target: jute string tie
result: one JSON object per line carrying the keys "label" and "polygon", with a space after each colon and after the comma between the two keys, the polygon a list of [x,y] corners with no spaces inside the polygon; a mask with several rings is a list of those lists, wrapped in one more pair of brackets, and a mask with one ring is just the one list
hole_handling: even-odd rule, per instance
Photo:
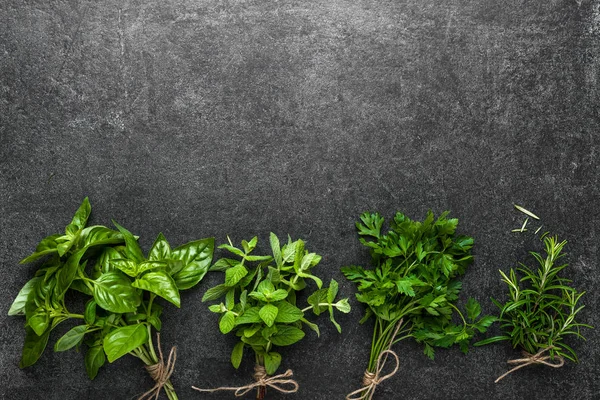
{"label": "jute string tie", "polygon": [[535,354],[531,354],[527,352],[522,352],[525,356],[524,358],[516,359],[507,361],[510,364],[519,364],[496,379],[494,383],[498,383],[502,379],[511,373],[521,368],[534,364],[542,364],[554,368],[561,368],[564,364],[564,358],[560,356],[553,357],[559,361],[556,363],[554,363],[547,361],[552,359],[552,357],[548,355],[542,355],[546,352],[556,347],[550,346],[541,350]]}
{"label": "jute string tie", "polygon": [[161,391],[170,378],[174,371],[176,359],[176,347],[171,348],[166,364],[165,364],[160,342],[160,334],[157,333],[157,346],[159,353],[159,359],[158,363],[151,365],[145,367],[149,374],[155,382],[155,386],[140,396],[138,400],[150,399],[153,397],[157,400]]}
{"label": "jute string tie", "polygon": [[255,365],[254,370],[254,376],[255,382],[241,387],[221,387],[213,389],[203,389],[192,386],[192,388],[198,391],[211,393],[213,392],[225,390],[234,391],[236,397],[242,397],[254,389],[261,387],[269,387],[280,392],[286,394],[298,392],[299,387],[298,383],[292,379],[287,379],[292,377],[293,373],[291,369],[288,369],[285,373],[269,377],[264,367],[259,365]]}
{"label": "jute string tie", "polygon": [[[376,388],[380,383],[396,374],[399,368],[399,357],[395,352],[391,350],[391,347],[403,321],[402,318],[398,323],[396,328],[388,344],[387,349],[381,352],[377,359],[376,367],[374,372],[365,371],[363,378],[363,387],[350,393],[346,396],[346,400],[372,400]],[[387,357],[391,355],[395,360],[395,366],[393,371],[383,376],[380,375],[387,361]]]}

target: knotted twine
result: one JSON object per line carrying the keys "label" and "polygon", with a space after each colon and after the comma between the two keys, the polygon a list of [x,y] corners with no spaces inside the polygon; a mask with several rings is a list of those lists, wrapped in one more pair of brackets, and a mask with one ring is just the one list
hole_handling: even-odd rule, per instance
{"label": "knotted twine", "polygon": [[[398,323],[396,328],[387,346],[386,350],[382,351],[378,357],[374,374],[366,370],[363,377],[363,387],[350,393],[346,396],[346,400],[372,400],[376,388],[380,383],[396,374],[399,368],[399,357],[395,352],[390,349],[398,332],[402,324],[403,320],[401,319]],[[383,376],[380,376],[389,355],[394,357],[396,364],[393,371]]]}
{"label": "knotted twine", "polygon": [[555,368],[561,368],[564,364],[564,359],[562,356],[558,356],[554,357],[558,360],[557,364],[546,361],[554,358],[548,355],[542,357],[542,354],[556,347],[554,346],[550,346],[541,350],[535,354],[531,354],[524,351],[525,358],[510,360],[507,362],[510,364],[520,364],[505,373],[495,380],[495,383],[497,383],[509,374],[519,369],[527,366],[533,364],[541,364]]}
{"label": "knotted twine", "polygon": [[[203,389],[192,386],[193,389],[202,392],[208,392],[210,393],[223,390],[235,391],[235,396],[240,397],[244,396],[255,388],[265,387],[270,387],[273,389],[285,394],[294,393],[298,391],[299,387],[298,383],[292,379],[286,379],[293,376],[292,370],[288,369],[285,373],[269,377],[266,372],[265,368],[262,366],[257,364],[254,368],[254,372],[253,376],[256,382],[240,387],[221,387],[213,389]],[[284,385],[291,385],[292,388],[286,389]]]}
{"label": "knotted twine", "polygon": [[160,334],[157,332],[157,346],[159,353],[159,360],[156,364],[145,366],[146,370],[155,382],[155,386],[140,396],[138,400],[150,399],[153,397],[157,400],[162,389],[169,380],[174,371],[176,359],[176,347],[171,348],[166,364],[165,364],[160,343]]}

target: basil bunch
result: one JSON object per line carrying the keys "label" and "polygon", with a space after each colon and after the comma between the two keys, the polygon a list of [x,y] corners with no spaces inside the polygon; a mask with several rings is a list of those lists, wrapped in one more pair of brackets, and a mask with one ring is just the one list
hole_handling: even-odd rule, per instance
{"label": "basil bunch", "polygon": [[[9,315],[26,315],[26,334],[20,368],[31,366],[39,359],[46,347],[51,331],[62,322],[72,318],[80,323],[71,329],[55,342],[54,351],[65,351],[86,343],[85,366],[89,376],[92,380],[106,361],[113,362],[128,353],[140,359],[148,366],[159,363],[151,337],[151,328],[160,331],[162,307],[154,301],[160,297],[180,308],[180,291],[194,286],[204,277],[211,263],[214,246],[214,238],[198,240],[173,249],[161,233],[145,258],[135,236],[114,221],[117,231],[101,226],[86,226],[91,210],[90,201],[86,198],[65,230],[65,235],[52,235],[42,240],[33,254],[20,262],[25,263],[47,256],[33,278],[21,289],[9,311]],[[65,302],[65,296],[71,290],[79,291],[89,298],[82,313],[70,313]],[[172,383],[167,382],[164,386],[169,399],[177,399]]]}
{"label": "basil bunch", "polygon": [[[224,302],[209,306],[210,311],[220,314],[219,328],[224,335],[233,331],[240,340],[235,346],[231,355],[231,363],[237,369],[241,362],[244,350],[247,346],[253,350],[257,364],[265,367],[267,374],[271,375],[275,373],[281,362],[281,355],[274,350],[275,346],[289,346],[301,340],[305,335],[302,329],[305,324],[319,335],[319,327],[305,318],[305,313],[311,310],[317,315],[328,311],[331,321],[341,333],[341,328],[334,318],[334,309],[344,313],[350,312],[350,306],[347,298],[336,301],[338,283],[332,279],[329,288],[323,288],[322,280],[313,274],[312,270],[321,261],[321,256],[306,251],[304,240],[293,241],[289,238],[288,243],[281,246],[277,236],[271,232],[270,237],[272,256],[251,255],[257,244],[257,236],[249,241],[242,241],[242,248],[234,247],[229,239],[229,244],[224,244],[218,247],[226,250],[239,258],[221,258],[211,267],[210,271],[225,271],[225,282],[210,289],[203,296],[202,301],[212,301],[224,297]],[[303,309],[297,308],[296,293],[306,287],[306,279],[314,280],[318,288],[308,299],[309,306]]]}

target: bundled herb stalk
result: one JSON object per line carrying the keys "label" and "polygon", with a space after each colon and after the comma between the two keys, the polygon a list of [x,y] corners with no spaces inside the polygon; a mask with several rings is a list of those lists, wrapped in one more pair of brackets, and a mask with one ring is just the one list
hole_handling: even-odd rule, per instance
{"label": "bundled herb stalk", "polygon": [[496,383],[512,372],[531,364],[541,364],[556,368],[563,367],[565,358],[577,363],[577,354],[564,340],[569,336],[585,339],[580,332],[580,328],[593,328],[589,325],[577,322],[575,318],[584,307],[578,304],[585,292],[579,292],[570,286],[571,280],[558,275],[569,265],[557,262],[565,255],[562,251],[567,241],[559,242],[558,238],[544,235],[545,255],[534,252],[530,253],[539,265],[534,269],[522,263],[515,271],[512,267],[507,275],[501,270],[502,281],[507,285],[509,300],[503,304],[493,298],[492,301],[500,310],[499,320],[503,334],[483,340],[474,345],[478,346],[501,341],[510,341],[514,348],[521,348],[525,357],[515,360],[509,360],[508,363],[516,366],[498,378]]}
{"label": "bundled herb stalk", "polygon": [[[203,301],[211,301],[224,298],[224,302],[209,306],[210,311],[220,314],[219,328],[224,335],[233,331],[240,340],[234,347],[231,356],[231,362],[236,369],[240,366],[245,348],[252,349],[255,359],[255,382],[244,387],[223,387],[215,389],[194,389],[204,392],[212,392],[220,390],[233,390],[238,397],[256,388],[258,400],[264,398],[267,386],[284,393],[297,392],[298,384],[291,379],[292,373],[289,369],[283,374],[274,376],[281,363],[281,354],[275,351],[276,347],[289,346],[301,340],[305,335],[302,327],[307,326],[319,335],[319,327],[305,318],[308,310],[317,315],[328,311],[331,321],[340,333],[341,328],[334,318],[334,309],[346,313],[350,312],[350,306],[347,298],[336,301],[338,283],[332,279],[329,288],[322,288],[322,280],[313,274],[312,269],[321,261],[321,256],[306,251],[304,242],[300,240],[292,242],[291,237],[283,247],[276,235],[271,232],[270,241],[273,256],[251,255],[257,244],[257,236],[249,241],[242,241],[242,248],[234,247],[231,241],[218,247],[232,253],[236,258],[221,258],[211,267],[211,271],[225,271],[225,282],[210,289],[203,296]],[[296,293],[307,286],[306,279],[314,280],[318,288],[308,299],[309,306],[299,309],[296,303]]]}
{"label": "bundled herb stalk", "polygon": [[[170,379],[176,358],[173,348],[165,365],[159,343],[157,356],[152,340],[152,327],[160,332],[163,307],[155,301],[160,297],[180,308],[180,291],[195,286],[205,275],[210,265],[214,248],[214,239],[202,239],[172,249],[161,233],[145,258],[135,237],[128,231],[116,223],[117,231],[101,226],[85,227],[92,208],[87,197],[62,235],[52,235],[42,240],[35,252],[20,263],[25,263],[47,257],[31,280],[22,288],[9,311],[9,315],[26,315],[26,335],[20,367],[32,366],[45,350],[51,331],[68,319],[76,320],[78,324],[56,341],[54,351],[65,351],[86,344],[85,365],[89,378],[93,380],[107,359],[111,363],[129,353],[144,362],[156,385],[141,397],[157,396],[163,387],[170,400],[178,399]],[[90,298],[81,313],[71,313],[64,300],[70,291],[77,291]]]}
{"label": "bundled herb stalk", "polygon": [[[466,304],[466,318],[456,305],[462,284],[458,279],[472,262],[471,248],[474,244],[471,237],[455,235],[458,219],[447,219],[448,212],[443,213],[436,221],[430,211],[423,222],[413,221],[398,211],[391,224],[391,230],[386,234],[381,232],[384,220],[378,213],[363,213],[356,225],[361,243],[370,249],[373,269],[369,270],[359,266],[342,267],[342,271],[347,278],[358,285],[357,299],[368,306],[361,324],[373,317],[374,327],[370,357],[363,382],[363,387],[349,394],[346,399],[371,399],[377,385],[394,374],[399,366],[390,374],[381,377],[383,366],[390,355],[398,361],[398,357],[390,348],[402,339],[413,338],[424,345],[424,353],[433,360],[435,346],[446,348],[458,343],[463,352],[467,352],[469,343],[476,331],[484,332],[496,318],[489,316],[480,317],[482,307],[472,298]],[[453,322],[453,314],[458,316],[459,324]]]}

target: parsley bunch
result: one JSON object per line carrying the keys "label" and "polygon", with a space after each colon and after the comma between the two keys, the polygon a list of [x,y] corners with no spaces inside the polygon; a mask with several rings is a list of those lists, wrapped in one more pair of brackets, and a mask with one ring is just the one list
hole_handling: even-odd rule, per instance
{"label": "parsley bunch", "polygon": [[[471,248],[474,244],[471,237],[455,235],[458,219],[447,219],[448,212],[444,213],[436,220],[430,211],[423,222],[413,221],[398,211],[391,224],[391,230],[386,234],[381,232],[384,220],[378,213],[363,213],[356,225],[361,243],[370,249],[373,269],[366,269],[360,266],[343,266],[342,271],[346,278],[358,285],[357,299],[367,306],[362,324],[372,316],[375,320],[368,371],[375,372],[380,354],[392,345],[404,339],[411,337],[424,345],[424,354],[433,359],[435,346],[447,348],[457,343],[465,353],[476,330],[483,333],[496,318],[489,316],[480,317],[481,307],[474,299],[469,299],[466,305],[466,317],[455,304],[461,288],[461,283],[458,279],[472,262]],[[455,324],[452,319],[453,314],[457,314],[462,323]],[[402,319],[402,325],[395,335],[396,327]]]}
{"label": "parsley bunch", "polygon": [[547,351],[551,360],[558,359],[561,366],[564,358],[577,362],[577,356],[574,350],[564,342],[567,336],[573,336],[584,339],[580,332],[580,328],[593,328],[589,325],[577,322],[575,318],[584,307],[578,304],[585,292],[579,292],[570,286],[571,280],[558,275],[569,265],[557,262],[565,255],[562,251],[567,241],[559,241],[557,237],[544,236],[545,256],[536,252],[530,252],[539,265],[534,269],[522,263],[516,270],[511,268],[508,275],[501,270],[502,281],[507,285],[509,300],[503,304],[493,298],[492,301],[500,310],[499,320],[504,334],[483,340],[474,345],[478,346],[501,341],[510,341],[513,347],[523,349],[530,357]]}
{"label": "parsley bunch", "polygon": [[[143,255],[135,236],[115,222],[116,231],[103,226],[86,226],[92,208],[86,197],[63,234],[52,235],[42,240],[33,254],[20,262],[25,263],[48,257],[36,272],[35,276],[20,290],[9,311],[9,315],[26,315],[26,333],[20,366],[24,368],[35,364],[46,348],[50,334],[59,324],[70,319],[79,323],[56,341],[54,350],[58,352],[80,347],[83,342],[86,346],[85,365],[89,378],[93,380],[106,361],[112,362],[127,354],[137,357],[148,367],[162,362],[156,354],[152,340],[151,329],[160,330],[163,307],[155,301],[159,297],[180,308],[180,291],[194,286],[204,277],[210,265],[214,248],[214,239],[201,239],[172,249],[162,234],[158,236],[147,257]],[[71,313],[64,300],[70,291],[79,291],[89,298],[82,313]],[[171,382],[167,380],[163,386],[170,400],[178,399]]]}
{"label": "parsley bunch", "polygon": [[[292,242],[291,238],[282,247],[277,236],[271,232],[270,239],[272,255],[251,255],[257,244],[257,236],[249,241],[242,240],[242,248],[234,247],[231,241],[218,247],[233,254],[237,258],[221,258],[211,267],[211,271],[225,271],[225,282],[210,289],[203,296],[202,301],[213,301],[224,297],[224,302],[209,306],[211,311],[220,315],[219,328],[224,335],[233,331],[240,340],[234,347],[231,356],[231,363],[236,369],[240,366],[245,347],[251,348],[254,353],[256,364],[264,367],[268,375],[274,375],[281,362],[281,354],[275,351],[275,347],[289,346],[301,340],[305,335],[303,330],[304,325],[315,331],[319,336],[319,327],[305,318],[305,313],[311,310],[317,315],[328,311],[331,321],[341,333],[341,328],[334,318],[334,309],[344,313],[350,313],[350,306],[347,298],[336,301],[338,283],[332,279],[329,288],[322,288],[322,280],[313,274],[313,270],[321,260],[321,256],[306,251],[304,241],[298,240]],[[297,307],[296,292],[303,290],[307,285],[307,280],[313,280],[318,288],[308,299],[309,306],[302,309]]]}

